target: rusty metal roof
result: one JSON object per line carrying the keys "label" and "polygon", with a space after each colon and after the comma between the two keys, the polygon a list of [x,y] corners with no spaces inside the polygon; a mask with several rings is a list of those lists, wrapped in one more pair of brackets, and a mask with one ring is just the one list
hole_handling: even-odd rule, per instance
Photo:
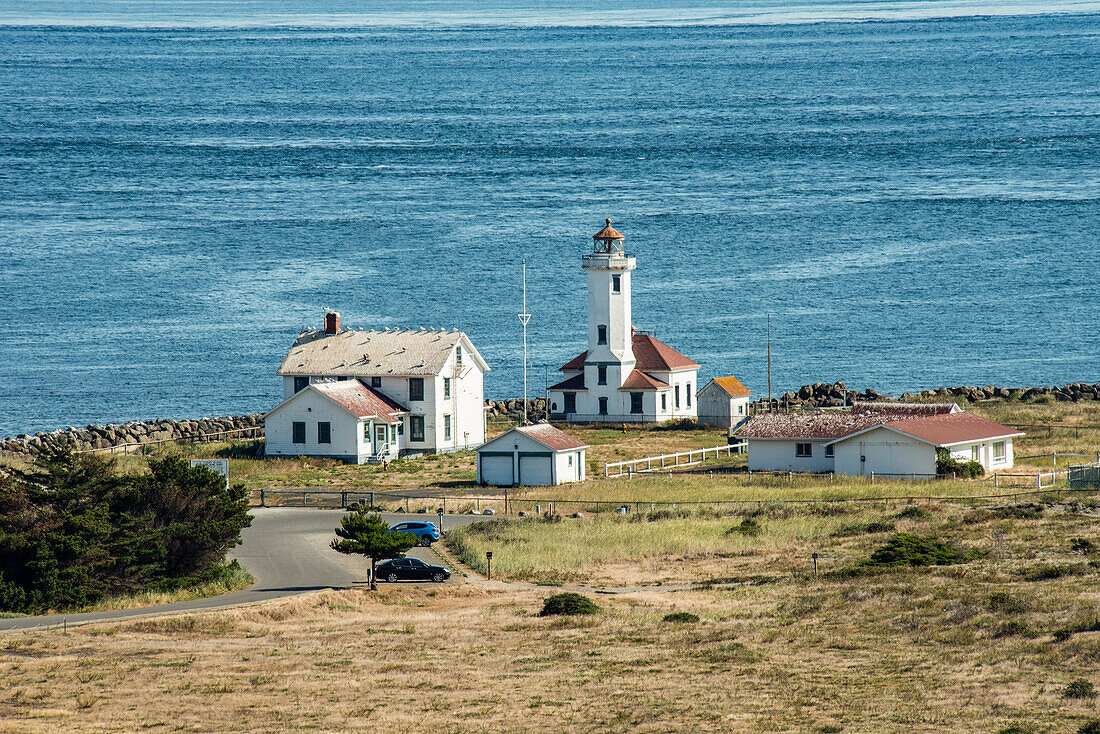
{"label": "rusty metal roof", "polygon": [[856,402],[853,406],[851,412],[856,415],[870,413],[890,415],[896,418],[924,416],[955,413],[960,411],[956,403],[908,403],[876,402]]}
{"label": "rusty metal roof", "polygon": [[837,439],[864,429],[880,425],[889,420],[886,416],[874,414],[854,415],[843,413],[798,413],[794,414],[764,413],[753,416],[737,431],[737,435],[744,438],[779,439]]}
{"label": "rusty metal roof", "polygon": [[624,235],[613,228],[608,217],[606,220],[606,226],[593,236],[593,239],[624,239]]}
{"label": "rusty metal roof", "polygon": [[326,334],[322,329],[303,332],[293,344],[277,372],[278,375],[384,376],[426,376],[439,374],[457,345],[465,339],[464,356],[487,372],[489,368],[464,333],[457,330],[396,329],[360,331],[347,329],[335,334]]}

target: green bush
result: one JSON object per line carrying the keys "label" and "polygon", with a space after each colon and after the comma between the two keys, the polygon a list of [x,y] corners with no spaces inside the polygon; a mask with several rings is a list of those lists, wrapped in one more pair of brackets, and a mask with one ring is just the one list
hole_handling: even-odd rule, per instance
{"label": "green bush", "polygon": [[758,536],[762,531],[762,526],[753,518],[749,517],[744,519],[740,524],[729,529],[725,535],[739,534],[751,537]]}
{"label": "green bush", "polygon": [[833,533],[833,537],[842,537],[865,534],[869,534],[887,532],[891,532],[895,530],[895,523],[891,521],[882,520],[857,523],[843,526]]}
{"label": "green bush", "polygon": [[958,478],[974,478],[984,476],[985,471],[981,464],[975,461],[960,461],[951,457],[945,449],[937,449],[936,473],[941,476],[952,475]]}
{"label": "green bush", "polygon": [[1086,721],[1078,730],[1078,734],[1100,734],[1100,719],[1093,718]]}
{"label": "green bush", "polygon": [[862,565],[871,567],[900,566],[904,565],[917,566],[949,565],[965,562],[985,554],[977,551],[965,552],[941,540],[931,537],[922,537],[904,533],[897,535],[885,545],[874,551],[868,560],[864,561]]}
{"label": "green bush", "polygon": [[1072,538],[1070,541],[1070,547],[1071,551],[1086,554],[1093,552],[1096,548],[1094,543],[1088,539],[1084,538]]}
{"label": "green bush", "polygon": [[664,622],[685,624],[698,622],[701,619],[696,615],[689,612],[676,612],[665,615],[663,618]]}
{"label": "green bush", "polygon": [[1012,724],[999,730],[998,729],[998,734],[1031,734],[1031,730],[1023,725],[1019,724]]}
{"label": "green bush", "polygon": [[895,515],[896,519],[924,519],[929,517],[931,513],[917,506],[910,506]]}
{"label": "green bush", "polygon": [[583,595],[571,592],[551,596],[546,599],[543,607],[538,616],[581,615],[594,614],[601,611],[600,607]]}
{"label": "green bush", "polygon": [[240,531],[252,522],[243,485],[226,488],[224,478],[203,467],[192,467],[179,456],[150,461],[148,475],[121,476],[109,458],[59,451],[40,456],[30,470],[12,470],[0,477],[0,610],[27,612],[85,607],[107,596],[123,595],[146,589],[173,589],[209,581],[228,550],[240,542]]}
{"label": "green bush", "polygon": [[1094,698],[1098,695],[1093,685],[1090,681],[1083,679],[1077,679],[1069,683],[1063,691],[1063,697],[1077,699],[1089,699]]}

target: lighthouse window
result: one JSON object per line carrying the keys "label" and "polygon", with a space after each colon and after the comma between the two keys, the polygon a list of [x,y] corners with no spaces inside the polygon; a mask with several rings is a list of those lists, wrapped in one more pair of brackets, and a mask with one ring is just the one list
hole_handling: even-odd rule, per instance
{"label": "lighthouse window", "polygon": [[599,415],[608,415],[608,398],[604,397],[599,397]]}
{"label": "lighthouse window", "polygon": [[598,385],[607,385],[607,367],[602,365],[598,367]]}
{"label": "lighthouse window", "polygon": [[598,338],[598,345],[607,345],[607,326],[602,324],[597,326]]}
{"label": "lighthouse window", "polygon": [[613,293],[621,293],[621,275],[612,275],[612,287]]}
{"label": "lighthouse window", "polygon": [[630,412],[633,414],[641,414],[643,411],[643,393],[639,392],[630,392],[631,407]]}

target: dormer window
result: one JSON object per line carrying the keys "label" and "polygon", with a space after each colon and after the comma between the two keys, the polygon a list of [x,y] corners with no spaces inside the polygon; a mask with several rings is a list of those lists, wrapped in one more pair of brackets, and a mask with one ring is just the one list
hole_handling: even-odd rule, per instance
{"label": "dormer window", "polygon": [[597,335],[598,339],[597,343],[600,345],[607,345],[607,326],[602,324],[597,326]]}
{"label": "dormer window", "polygon": [[621,275],[615,273],[612,277],[612,292],[616,294],[621,293]]}
{"label": "dormer window", "polygon": [[456,365],[461,366],[463,362],[462,349],[461,344],[456,347]]}

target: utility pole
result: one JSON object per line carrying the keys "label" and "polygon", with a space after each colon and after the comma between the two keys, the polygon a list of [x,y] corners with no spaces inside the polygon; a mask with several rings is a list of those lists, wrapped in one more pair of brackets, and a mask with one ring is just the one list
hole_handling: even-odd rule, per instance
{"label": "utility pole", "polygon": [[770,312],[767,316],[767,359],[768,381],[768,392],[769,408],[768,412],[772,412],[772,386],[771,363],[770,321]]}
{"label": "utility pole", "polygon": [[532,316],[527,312],[526,301],[526,288],[525,259],[521,261],[522,267],[522,289],[523,307],[522,311],[518,316],[523,328],[523,363],[524,381],[523,404],[523,422],[526,426],[528,422],[527,407],[528,409],[528,386],[527,363],[527,327]]}

